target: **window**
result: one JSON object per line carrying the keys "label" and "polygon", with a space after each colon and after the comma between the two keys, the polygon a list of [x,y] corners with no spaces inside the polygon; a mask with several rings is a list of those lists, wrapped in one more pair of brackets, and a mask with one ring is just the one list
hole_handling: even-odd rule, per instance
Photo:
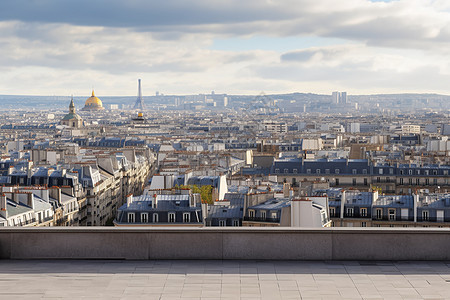
{"label": "window", "polygon": [[389,216],[389,220],[393,220],[391,221],[395,220],[395,209],[390,209],[388,210]]}
{"label": "window", "polygon": [[429,170],[425,170],[424,173],[425,171],[425,175],[429,175]]}
{"label": "window", "polygon": [[360,212],[361,217],[366,217],[367,215],[367,208],[362,208],[361,207]]}
{"label": "window", "polygon": [[134,223],[135,221],[135,214],[133,213],[128,213],[127,215],[128,219],[128,223]]}
{"label": "window", "polygon": [[340,173],[340,169],[335,169],[335,174],[339,174]]}
{"label": "window", "polygon": [[168,213],[168,222],[170,223],[174,223],[175,221],[175,213]]}
{"label": "window", "polygon": [[334,217],[335,215],[335,207],[331,207],[329,208],[330,210],[330,217]]}
{"label": "window", "polygon": [[433,180],[433,185],[437,185],[438,183],[437,184],[437,180],[435,177]]}
{"label": "window", "polygon": [[330,174],[330,169],[325,169],[325,174]]}
{"label": "window", "polygon": [[337,177],[335,180],[336,186],[340,185],[339,184],[339,180]]}
{"label": "window", "polygon": [[420,175],[420,170],[416,170],[416,175]]}
{"label": "window", "polygon": [[278,169],[275,169],[275,173],[280,173],[280,169],[276,168]]}
{"label": "window", "polygon": [[148,221],[148,213],[141,213],[141,222],[143,223],[147,223]]}
{"label": "window", "polygon": [[286,167],[284,170],[284,173],[289,173],[288,169]]}
{"label": "window", "polygon": [[355,186],[356,184],[356,178],[353,178],[352,181],[352,185]]}
{"label": "window", "polygon": [[357,169],[352,169],[352,174],[356,175],[357,173]]}
{"label": "window", "polygon": [[400,178],[400,183],[398,184],[403,185],[404,181],[403,178]]}
{"label": "window", "polygon": [[320,169],[316,169],[316,174],[320,174],[321,172],[321,170]]}
{"label": "window", "polygon": [[362,172],[363,174],[367,174],[367,169],[363,169]]}
{"label": "window", "polygon": [[376,218],[378,219],[382,219],[382,209],[376,209]]}
{"label": "window", "polygon": [[381,182],[381,178],[379,177],[378,176],[376,180],[378,184],[379,183]]}
{"label": "window", "polygon": [[307,169],[307,174],[311,174],[311,169]]}
{"label": "window", "polygon": [[293,169],[293,173],[296,173],[294,174],[298,173],[298,169]]}
{"label": "window", "polygon": [[249,210],[249,216],[250,218],[254,218],[254,212],[255,214],[254,210]]}
{"label": "window", "polygon": [[443,173],[443,175],[448,175],[448,170],[444,170]]}
{"label": "window", "polygon": [[158,223],[159,221],[159,215],[157,213],[153,213],[153,223]]}
{"label": "window", "polygon": [[219,220],[219,226],[221,227],[225,227],[226,225],[226,221],[224,220]]}
{"label": "window", "polygon": [[367,178],[364,178],[364,185],[367,186],[368,185],[368,181]]}
{"label": "window", "polygon": [[429,219],[429,212],[425,210],[423,211],[422,212],[422,217],[423,221],[428,221]]}
{"label": "window", "polygon": [[409,175],[412,175],[413,174],[413,170],[411,169],[409,169],[408,172]]}
{"label": "window", "polygon": [[266,211],[262,210],[261,213],[261,217],[262,219],[266,219]]}
{"label": "window", "polygon": [[277,219],[277,212],[272,212],[271,215],[272,220],[273,219]]}
{"label": "window", "polygon": [[382,175],[383,173],[383,169],[381,167],[379,170],[379,174]]}
{"label": "window", "polygon": [[389,174],[393,175],[394,173],[394,169],[392,168],[389,169]]}
{"label": "window", "polygon": [[233,221],[233,225],[234,227],[238,227],[239,225],[239,220],[238,219],[234,219]]}
{"label": "window", "polygon": [[433,170],[433,175],[438,175],[438,171],[437,170]]}
{"label": "window", "polygon": [[425,185],[429,185],[429,180],[427,177],[425,180]]}
{"label": "window", "polygon": [[361,222],[361,227],[367,227],[367,223],[365,222]]}
{"label": "window", "polygon": [[183,212],[183,222],[185,223],[189,223],[190,221],[190,214],[189,212],[185,212],[184,214]]}
{"label": "window", "polygon": [[408,184],[411,185],[412,185],[412,178],[409,178],[408,180]]}
{"label": "window", "polygon": [[349,217],[353,217],[353,212],[354,212],[353,208],[347,208],[346,213],[348,218]]}

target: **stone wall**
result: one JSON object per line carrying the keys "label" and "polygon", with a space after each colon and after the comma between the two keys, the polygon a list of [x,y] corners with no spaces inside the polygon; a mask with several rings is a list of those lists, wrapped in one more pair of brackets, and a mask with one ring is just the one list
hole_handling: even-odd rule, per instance
{"label": "stone wall", "polygon": [[0,229],[0,258],[7,259],[187,259],[246,259],[269,260],[450,260],[450,229],[412,228],[368,228],[362,229],[342,228],[307,229],[285,228],[157,228],[152,229],[131,227],[125,228],[98,227],[94,228],[53,228],[10,228]]}

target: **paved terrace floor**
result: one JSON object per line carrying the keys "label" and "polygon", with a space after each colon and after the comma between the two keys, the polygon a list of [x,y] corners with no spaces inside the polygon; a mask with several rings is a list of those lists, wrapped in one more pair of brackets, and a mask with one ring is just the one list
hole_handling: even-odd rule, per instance
{"label": "paved terrace floor", "polygon": [[450,262],[321,262],[277,261],[97,261],[54,261],[2,260],[0,264],[0,299],[235,299],[450,299]]}

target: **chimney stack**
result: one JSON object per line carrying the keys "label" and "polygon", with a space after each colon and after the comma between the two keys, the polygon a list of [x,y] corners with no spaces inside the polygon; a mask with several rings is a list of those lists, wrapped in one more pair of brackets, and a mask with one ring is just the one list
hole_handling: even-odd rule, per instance
{"label": "chimney stack", "polygon": [[27,206],[31,207],[34,210],[35,209],[34,204],[34,194],[32,193],[28,193],[27,196]]}
{"label": "chimney stack", "polygon": [[152,206],[153,208],[157,208],[157,196],[156,192],[153,196]]}
{"label": "chimney stack", "polygon": [[127,207],[128,209],[133,201],[133,196],[134,195],[131,194],[127,195]]}
{"label": "chimney stack", "polygon": [[7,209],[7,201],[6,196],[3,192],[0,196],[0,216],[6,219],[8,218]]}
{"label": "chimney stack", "polygon": [[58,187],[53,187],[49,189],[49,196],[57,200],[57,201],[61,206],[61,189]]}

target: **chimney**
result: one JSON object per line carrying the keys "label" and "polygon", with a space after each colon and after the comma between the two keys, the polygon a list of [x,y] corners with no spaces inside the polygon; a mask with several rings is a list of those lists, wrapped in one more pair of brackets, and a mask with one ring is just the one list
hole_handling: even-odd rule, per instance
{"label": "chimney", "polygon": [[[340,214],[340,218],[343,219],[344,215],[344,207],[346,199],[346,194],[345,196],[346,191],[344,190],[343,189],[341,196],[341,201]],[[341,225],[342,227],[342,224]]]}
{"label": "chimney", "polygon": [[19,198],[19,194],[16,193],[18,192],[12,192],[12,201],[13,201],[18,204],[20,202]]}
{"label": "chimney", "polygon": [[27,196],[27,206],[31,207],[34,210],[35,209],[34,204],[34,194],[32,193],[28,193]]}
{"label": "chimney", "polygon": [[48,203],[49,201],[49,192],[47,188],[43,189],[40,190],[40,195],[41,199],[42,199]]}
{"label": "chimney", "polygon": [[202,210],[202,212],[201,210],[202,216],[203,226],[206,226],[206,220],[208,216],[208,204],[202,202],[201,206]]}
{"label": "chimney", "polygon": [[152,206],[153,208],[157,208],[157,196],[156,192],[153,196]]}
{"label": "chimney", "polygon": [[133,201],[133,196],[132,194],[128,194],[126,200],[127,200],[126,204],[127,202],[127,207],[128,209]]}
{"label": "chimney", "polygon": [[3,192],[0,196],[0,216],[6,219],[8,218],[7,209],[7,201],[6,196]]}
{"label": "chimney", "polygon": [[58,187],[53,187],[49,189],[49,196],[57,200],[57,201],[61,206],[61,189]]}
{"label": "chimney", "polygon": [[413,206],[414,220],[415,224],[417,221],[417,208],[419,200],[419,196],[416,191],[416,193],[413,194]]}
{"label": "chimney", "polygon": [[375,191],[372,191],[372,204],[374,204],[378,199],[379,194],[377,190],[373,190]]}

